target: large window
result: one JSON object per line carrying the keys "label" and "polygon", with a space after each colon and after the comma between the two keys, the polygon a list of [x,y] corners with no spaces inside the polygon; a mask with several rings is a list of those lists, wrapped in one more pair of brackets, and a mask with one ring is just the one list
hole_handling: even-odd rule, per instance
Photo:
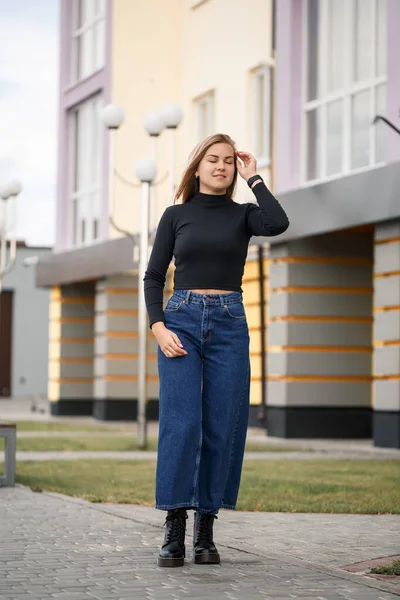
{"label": "large window", "polygon": [[257,161],[259,167],[264,167],[270,164],[271,154],[271,132],[272,110],[272,68],[268,66],[263,66],[253,72],[253,97],[254,103],[253,107],[254,111],[254,144]]}
{"label": "large window", "polygon": [[206,137],[214,133],[214,92],[212,91],[196,99],[197,123],[197,138],[199,142]]}
{"label": "large window", "polygon": [[78,81],[87,77],[103,67],[105,63],[105,8],[106,0],[73,0],[73,33],[72,72],[71,76],[73,81]]}
{"label": "large window", "polygon": [[386,0],[307,0],[305,4],[306,60],[304,95],[304,128],[306,143],[304,177],[306,181],[322,179],[348,173],[357,169],[369,167],[383,162],[385,157],[385,129],[371,124],[375,115],[386,111]]}
{"label": "large window", "polygon": [[100,238],[100,223],[102,208],[101,168],[103,153],[103,147],[104,127],[100,119],[101,97],[95,97],[81,104],[71,111],[70,118],[71,151],[70,156],[70,243],[73,247],[92,243]]}

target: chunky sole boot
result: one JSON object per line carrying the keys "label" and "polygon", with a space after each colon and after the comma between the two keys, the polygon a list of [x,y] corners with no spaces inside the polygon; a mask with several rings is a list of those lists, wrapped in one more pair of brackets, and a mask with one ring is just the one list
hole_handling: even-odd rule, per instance
{"label": "chunky sole boot", "polygon": [[158,559],[158,567],[180,567],[184,565],[185,553],[185,539],[187,512],[186,509],[169,510],[165,523],[166,529],[164,541]]}
{"label": "chunky sole boot", "polygon": [[195,514],[193,540],[193,545],[194,549],[193,554],[193,561],[197,564],[220,564],[220,556],[216,547],[213,541],[213,527],[214,521],[217,517],[211,514],[200,514],[196,512]]}

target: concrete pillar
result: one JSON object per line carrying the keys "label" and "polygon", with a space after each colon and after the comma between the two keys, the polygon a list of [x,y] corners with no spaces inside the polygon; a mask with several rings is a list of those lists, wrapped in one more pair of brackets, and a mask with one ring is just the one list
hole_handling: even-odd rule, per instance
{"label": "concrete pillar", "polygon": [[372,233],[339,232],[320,236],[270,246],[267,376],[267,427],[269,435],[288,438],[367,438],[371,436],[372,328],[372,259],[373,252]]}
{"label": "concrete pillar", "polygon": [[49,358],[49,372],[48,395],[51,402],[51,415],[92,415],[93,387],[93,358],[94,336],[94,289],[93,284],[76,284],[65,286],[57,286],[52,288],[50,296]]}
{"label": "concrete pillar", "polygon": [[[138,280],[137,276],[127,274],[108,277],[97,282],[96,289],[95,314],[95,383],[94,387],[95,393],[93,416],[101,420],[135,420],[137,416],[138,378]],[[158,419],[158,391],[159,385],[157,365],[157,343],[150,329],[148,329],[148,407],[147,414],[149,419]]]}
{"label": "concrete pillar", "polygon": [[374,297],[374,353],[373,434],[375,446],[385,447],[400,448],[400,221],[393,221],[375,225]]}
{"label": "concrete pillar", "polygon": [[[262,390],[265,383],[263,380],[262,361],[264,358],[262,352],[262,342],[261,311],[260,268],[258,254],[258,246],[250,246],[245,266],[242,285],[243,295],[250,337],[250,351],[251,375],[249,426],[256,427],[265,427],[265,417],[261,418],[263,414],[262,407]],[[266,318],[267,279],[268,265],[267,250],[264,249],[263,253],[264,295],[264,323]]]}

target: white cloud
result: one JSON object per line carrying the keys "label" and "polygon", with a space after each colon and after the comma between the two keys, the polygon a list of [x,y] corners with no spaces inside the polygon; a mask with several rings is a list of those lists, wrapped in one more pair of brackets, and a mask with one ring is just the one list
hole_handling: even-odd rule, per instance
{"label": "white cloud", "polygon": [[54,243],[55,219],[58,96],[58,63],[59,49],[58,0],[42,0],[32,3],[21,0],[6,1],[0,0],[0,40],[0,183],[12,177],[20,178],[23,184],[23,191],[18,200],[18,237],[32,244],[50,244]]}

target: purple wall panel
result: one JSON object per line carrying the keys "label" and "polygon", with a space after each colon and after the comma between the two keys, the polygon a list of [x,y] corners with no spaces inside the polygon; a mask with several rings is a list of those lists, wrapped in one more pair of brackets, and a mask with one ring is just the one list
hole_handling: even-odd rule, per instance
{"label": "purple wall panel", "polygon": [[[103,155],[102,204],[103,208],[102,213],[102,219],[100,225],[100,234],[104,239],[108,239],[109,235],[109,218],[108,196],[109,174],[109,163],[110,137],[105,129],[104,136]],[[104,72],[104,77],[103,96],[104,104],[112,103],[111,94],[112,62],[112,0],[108,0],[106,8],[106,56]]]}
{"label": "purple wall panel", "polygon": [[276,127],[275,158],[276,192],[280,193],[299,187],[301,180],[301,153],[302,149],[301,140],[302,106],[302,18],[303,0],[280,0],[276,4],[276,53],[277,57],[276,72]]}
{"label": "purple wall panel", "polygon": [[[387,0],[388,14],[388,23],[387,66],[387,117],[396,127],[400,129],[400,37],[399,33],[400,19],[400,0]],[[388,147],[387,158],[388,162],[400,161],[400,135],[396,134],[393,130],[389,129],[387,133]],[[385,127],[381,122],[379,126]]]}
{"label": "purple wall panel", "polygon": [[59,106],[58,143],[57,177],[56,220],[56,230],[55,251],[59,251],[65,244],[68,232],[67,230],[68,216],[67,196],[68,180],[67,166],[68,148],[68,121],[64,106],[64,92],[68,79],[70,71],[70,44],[69,33],[72,28],[70,3],[66,0],[62,0],[60,4],[60,51]]}
{"label": "purple wall panel", "polygon": [[[60,79],[59,102],[59,133],[58,144],[56,234],[55,252],[62,251],[68,249],[69,213],[69,156],[70,152],[69,127],[69,111],[75,106],[95,94],[102,94],[105,103],[110,102],[111,56],[111,0],[107,0],[106,11],[106,63],[105,67],[87,78],[72,85],[70,83],[72,47],[72,15],[73,3],[69,0],[61,0],[60,21]],[[103,173],[103,214],[104,218],[100,228],[101,235],[107,238],[108,231],[105,221],[107,217],[107,207],[108,161],[108,136],[105,134]]]}

